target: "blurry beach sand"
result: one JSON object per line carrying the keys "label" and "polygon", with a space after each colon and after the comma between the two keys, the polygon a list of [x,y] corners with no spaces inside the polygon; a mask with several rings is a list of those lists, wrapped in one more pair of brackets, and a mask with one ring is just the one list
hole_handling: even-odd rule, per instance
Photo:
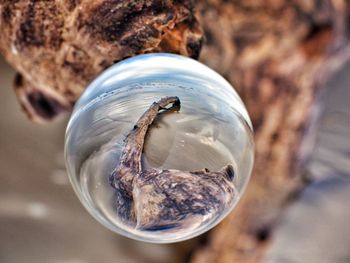
{"label": "blurry beach sand", "polygon": [[[94,220],[84,209],[75,195],[66,175],[63,157],[64,132],[68,117],[60,119],[46,125],[32,124],[21,111],[12,88],[13,70],[0,58],[0,84],[1,88],[0,105],[0,241],[0,262],[169,262],[179,262],[191,247],[192,241],[171,245],[154,245],[130,240],[110,232]],[[349,207],[350,193],[350,139],[348,135],[350,130],[350,107],[348,103],[350,96],[350,76],[345,72],[350,70],[350,65],[331,83],[333,91],[323,98],[327,103],[318,131],[317,140],[318,145],[309,166],[310,173],[315,174],[316,182],[309,187],[300,200],[288,209],[276,234],[276,238],[266,258],[266,262],[280,263],[299,262],[335,263],[350,262],[350,211]]]}

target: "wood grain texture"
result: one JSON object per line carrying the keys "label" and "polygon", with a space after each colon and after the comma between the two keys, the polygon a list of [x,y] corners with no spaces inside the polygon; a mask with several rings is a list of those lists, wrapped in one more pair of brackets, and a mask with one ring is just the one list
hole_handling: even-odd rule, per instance
{"label": "wood grain texture", "polygon": [[125,58],[139,54],[153,52],[170,52],[192,57],[198,57],[201,45],[202,33],[194,14],[192,3],[188,0],[180,1],[163,1],[153,0],[131,1],[101,0],[97,1],[63,0],[40,1],[30,0],[0,0],[0,26],[1,30],[0,51],[9,63],[13,65],[20,74],[15,81],[16,94],[24,110],[33,121],[42,122],[52,119],[60,112],[69,111],[84,89],[102,70]]}
{"label": "wood grain texture", "polygon": [[[330,76],[350,57],[349,39],[350,35],[350,2],[345,0],[206,0],[199,0],[195,2],[198,13],[198,19],[204,31],[204,43],[200,60],[223,75],[234,85],[246,104],[255,128],[256,161],[252,179],[245,194],[234,212],[209,234],[207,243],[196,249],[191,258],[191,262],[260,262],[273,236],[273,231],[284,208],[311,180],[304,168],[307,162],[309,146],[306,142],[312,137],[313,123],[317,121],[318,97]],[[23,76],[16,79],[16,91],[20,101],[33,120],[41,121],[49,119],[65,109],[69,110],[84,88],[101,70],[115,62],[127,57],[146,52],[172,52],[195,57],[199,54],[202,31],[194,15],[194,11],[190,1],[59,1],[1,0],[0,5],[0,24],[3,34],[0,40],[0,52]]]}

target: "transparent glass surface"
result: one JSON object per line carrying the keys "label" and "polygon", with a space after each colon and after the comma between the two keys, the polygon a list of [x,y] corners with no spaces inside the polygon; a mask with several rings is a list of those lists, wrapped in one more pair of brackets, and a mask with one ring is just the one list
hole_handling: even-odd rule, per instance
{"label": "transparent glass surface", "polygon": [[[253,164],[254,148],[251,123],[245,107],[232,86],[218,74],[204,65],[192,59],[176,55],[164,54],[149,54],[133,57],[114,65],[105,71],[91,83],[77,103],[67,127],[65,147],[66,164],[71,181],[79,198],[87,210],[101,223],[115,232],[134,239],[157,243],[168,243],[184,240],[198,235],[210,229],[218,223],[232,210],[239,200],[249,179]],[[118,178],[112,176],[120,164],[120,159],[125,149],[126,137],[135,127],[136,122],[154,102],[168,96],[176,96],[182,102],[179,110],[159,114],[148,128],[144,141],[141,162],[142,170],[164,172],[169,173],[169,180],[164,182],[155,177],[146,182],[143,173],[137,174],[137,180],[130,180],[129,199],[121,203],[116,201],[118,194]],[[131,217],[121,219],[121,211],[128,210]],[[146,188],[150,189],[148,195],[141,195]],[[146,184],[142,189],[135,181]],[[230,166],[229,172],[221,172],[224,168]],[[147,198],[152,195],[156,200]],[[146,222],[143,226],[139,221]]]}

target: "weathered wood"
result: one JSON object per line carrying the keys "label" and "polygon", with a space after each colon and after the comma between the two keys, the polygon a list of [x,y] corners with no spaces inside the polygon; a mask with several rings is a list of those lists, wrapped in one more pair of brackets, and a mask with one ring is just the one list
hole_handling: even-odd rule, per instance
{"label": "weathered wood", "polygon": [[94,1],[66,0],[37,1],[33,0],[0,0],[0,26],[1,30],[0,45],[0,51],[9,63],[13,65],[20,74],[16,79],[15,84],[16,93],[20,102],[28,117],[35,121],[40,122],[54,118],[59,112],[71,110],[72,106],[87,85],[91,81],[105,68],[122,59],[139,54],[153,52],[171,52],[193,57],[198,57],[201,45],[202,33],[199,25],[194,15],[193,6],[189,0],[181,1],[165,1],[147,0],[137,1],[127,0],[123,1],[103,0]]}
{"label": "weathered wood", "polygon": [[[234,212],[209,234],[208,242],[192,254],[192,262],[260,262],[272,237],[274,228],[284,207],[306,186],[310,179],[303,168],[308,156],[308,150],[304,143],[308,136],[312,136],[311,125],[317,120],[318,97],[328,79],[350,56],[349,38],[350,34],[350,3],[346,0],[231,0],[198,0],[196,4],[199,20],[204,30],[205,40],[200,59],[225,76],[236,88],[246,104],[255,128],[256,156],[255,169],[247,191]],[[58,111],[70,108],[88,82],[107,66],[126,57],[147,52],[173,52],[196,57],[200,48],[201,30],[194,16],[190,1],[137,1],[137,5],[130,1],[32,1],[28,0],[10,1],[1,0],[0,7],[2,36],[0,40],[0,50],[6,58],[25,78],[18,77],[16,83],[18,97],[33,120],[44,120],[55,116]]]}
{"label": "weathered wood", "polygon": [[208,235],[208,243],[193,254],[191,261],[196,263],[211,262],[261,262],[268,245],[272,238],[274,228],[284,207],[306,186],[310,179],[304,168],[309,153],[305,143],[307,137],[312,136],[312,124],[317,118],[318,96],[328,79],[350,56],[349,40],[350,32],[349,27],[350,1],[325,0],[315,1],[217,1],[202,1],[198,4],[206,40],[201,56],[203,62],[216,69],[228,79],[239,92],[247,106],[255,128],[256,156],[255,168],[247,191],[233,213]]}

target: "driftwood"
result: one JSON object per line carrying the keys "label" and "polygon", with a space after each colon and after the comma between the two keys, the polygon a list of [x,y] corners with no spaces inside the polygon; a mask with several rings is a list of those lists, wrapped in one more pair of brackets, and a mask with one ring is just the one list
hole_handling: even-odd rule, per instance
{"label": "driftwood", "polygon": [[191,262],[260,262],[273,236],[273,230],[283,210],[312,179],[304,169],[310,150],[313,124],[317,121],[318,98],[330,76],[350,57],[350,3],[346,0],[268,0],[196,1],[198,24],[190,1],[137,1],[137,5],[129,1],[32,1],[28,0],[10,1],[0,0],[0,25],[1,29],[0,50],[5,57],[24,77],[17,77],[15,84],[17,94],[22,105],[32,119],[39,121],[50,119],[59,112],[70,109],[86,85],[102,70],[116,61],[140,53],[165,51],[196,57],[200,50],[202,32],[199,23],[204,30],[204,43],[200,59],[226,77],[236,88],[246,104],[255,128],[256,160],[253,176],[245,194],[234,212],[209,234],[206,243],[195,250],[191,258]]}
{"label": "driftwood", "polygon": [[201,2],[198,6],[206,36],[206,40],[201,58],[207,64],[213,67],[226,77],[236,87],[246,104],[255,128],[256,160],[252,179],[243,198],[234,212],[210,234],[206,245],[198,249],[192,256],[192,262],[261,262],[273,235],[273,231],[283,210],[312,179],[304,168],[312,145],[312,128],[318,117],[319,103],[318,98],[330,76],[350,57],[349,39],[350,35],[350,2],[345,0],[296,1],[283,0],[279,1],[219,1]]}
{"label": "driftwood", "polygon": [[139,230],[148,231],[163,230],[162,234],[166,235],[166,230],[170,230],[171,235],[176,231],[180,233],[203,223],[203,219],[209,222],[229,208],[237,197],[238,193],[233,183],[234,169],[232,165],[226,165],[219,171],[211,171],[206,168],[194,171],[185,171],[170,169],[142,168],[142,155],[145,137],[151,125],[158,114],[180,109],[181,100],[177,97],[165,97],[150,106],[142,115],[126,137],[119,163],[110,176],[110,183],[116,189],[115,202],[119,217],[125,224]]}
{"label": "driftwood", "polygon": [[19,73],[15,81],[15,89],[19,102],[30,119],[37,122],[43,122],[54,118],[58,113],[71,110],[74,103],[88,84],[105,68],[125,58],[139,54],[153,52],[171,52],[193,57],[198,57],[201,45],[202,33],[199,24],[195,18],[193,8],[189,1],[156,1],[152,0],[134,1],[120,1],[90,0],[86,1],[74,0],[57,0],[45,1],[23,0],[16,1],[8,0],[0,0],[0,26],[1,30],[0,45],[0,51],[9,63],[13,65]]}

